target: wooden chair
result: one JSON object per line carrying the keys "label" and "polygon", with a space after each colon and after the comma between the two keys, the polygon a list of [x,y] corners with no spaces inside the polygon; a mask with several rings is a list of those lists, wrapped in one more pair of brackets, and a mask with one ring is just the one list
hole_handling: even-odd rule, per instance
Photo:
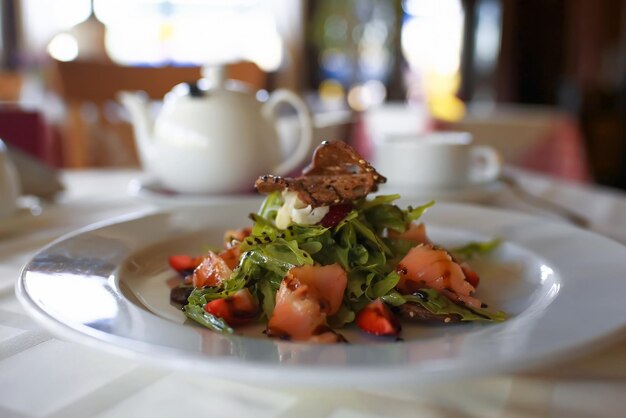
{"label": "wooden chair", "polygon": [[[96,166],[127,165],[138,165],[131,125],[118,115],[122,106],[117,102],[117,93],[124,90],[136,90],[145,91],[152,100],[160,100],[176,83],[197,81],[201,76],[201,67],[142,67],[122,66],[111,63],[78,61],[70,62],[55,61],[52,66],[52,82],[58,92],[67,105],[67,116],[62,130],[65,167],[80,168]],[[226,67],[229,78],[247,81],[257,89],[265,85],[266,77],[253,63],[240,63]]]}
{"label": "wooden chair", "polygon": [[15,72],[8,72],[0,71],[0,101],[15,102],[19,100],[23,83],[23,77],[21,73]]}

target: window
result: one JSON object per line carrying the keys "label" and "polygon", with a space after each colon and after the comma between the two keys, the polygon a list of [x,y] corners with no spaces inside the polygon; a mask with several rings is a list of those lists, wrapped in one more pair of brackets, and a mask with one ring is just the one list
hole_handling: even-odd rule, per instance
{"label": "window", "polygon": [[[218,63],[240,60],[254,61],[262,70],[275,71],[283,61],[283,41],[278,31],[274,12],[277,1],[245,0],[93,0],[93,14],[106,28],[105,42],[107,54],[115,62],[126,65],[193,64]],[[71,60],[80,54],[80,42],[72,42],[72,38],[83,34],[71,32],[70,28],[88,19],[92,12],[91,2],[86,0],[59,0],[52,2],[45,0],[22,0],[23,8],[25,41],[27,50],[41,54],[56,35],[49,50],[58,59]]]}

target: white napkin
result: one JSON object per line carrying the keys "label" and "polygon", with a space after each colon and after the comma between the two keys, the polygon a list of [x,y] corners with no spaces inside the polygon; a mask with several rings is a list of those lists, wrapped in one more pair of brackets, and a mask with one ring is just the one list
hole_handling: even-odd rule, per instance
{"label": "white napkin", "polygon": [[54,169],[16,148],[8,146],[9,155],[16,167],[21,185],[22,194],[36,196],[48,200],[52,199],[56,194],[65,189]]}

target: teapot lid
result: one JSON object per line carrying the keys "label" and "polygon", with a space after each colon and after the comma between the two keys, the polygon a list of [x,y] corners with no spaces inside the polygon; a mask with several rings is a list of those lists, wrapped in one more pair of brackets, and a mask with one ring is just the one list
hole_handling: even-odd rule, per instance
{"label": "teapot lid", "polygon": [[211,91],[219,90],[224,91],[230,91],[240,93],[253,93],[248,85],[238,81],[228,79],[225,65],[212,65],[203,67],[201,72],[202,78],[196,81],[184,82],[173,87],[171,91],[167,93],[165,99],[168,100],[185,97],[196,98],[203,98],[208,96]]}
{"label": "teapot lid", "polygon": [[227,79],[227,73],[225,65],[214,65],[212,66],[203,66],[201,70],[201,74],[204,80],[213,85],[224,85]]}

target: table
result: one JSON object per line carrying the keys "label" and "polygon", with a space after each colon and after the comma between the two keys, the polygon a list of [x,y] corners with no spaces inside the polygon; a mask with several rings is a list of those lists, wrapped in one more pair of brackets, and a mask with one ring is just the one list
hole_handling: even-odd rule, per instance
{"label": "table", "polygon": [[[150,366],[55,338],[36,324],[24,311],[14,296],[14,284],[21,268],[39,248],[63,234],[97,221],[150,208],[151,203],[127,195],[127,183],[140,173],[132,170],[95,171],[66,171],[61,175],[68,190],[55,205],[45,206],[41,215],[21,224],[19,231],[0,237],[0,417],[139,417],[207,416],[256,417],[393,417],[412,416],[439,417],[443,416],[510,417],[539,416],[598,417],[623,416],[626,402],[626,341],[618,339],[605,347],[598,347],[594,353],[521,373],[498,375],[425,387],[371,390],[344,389],[336,390],[287,388],[275,389],[207,378]],[[531,192],[566,206],[589,219],[591,228],[626,243],[626,194],[618,191],[574,184],[519,170],[509,169],[509,173]],[[536,213],[540,216],[556,216],[531,206],[506,190],[487,204]]]}

